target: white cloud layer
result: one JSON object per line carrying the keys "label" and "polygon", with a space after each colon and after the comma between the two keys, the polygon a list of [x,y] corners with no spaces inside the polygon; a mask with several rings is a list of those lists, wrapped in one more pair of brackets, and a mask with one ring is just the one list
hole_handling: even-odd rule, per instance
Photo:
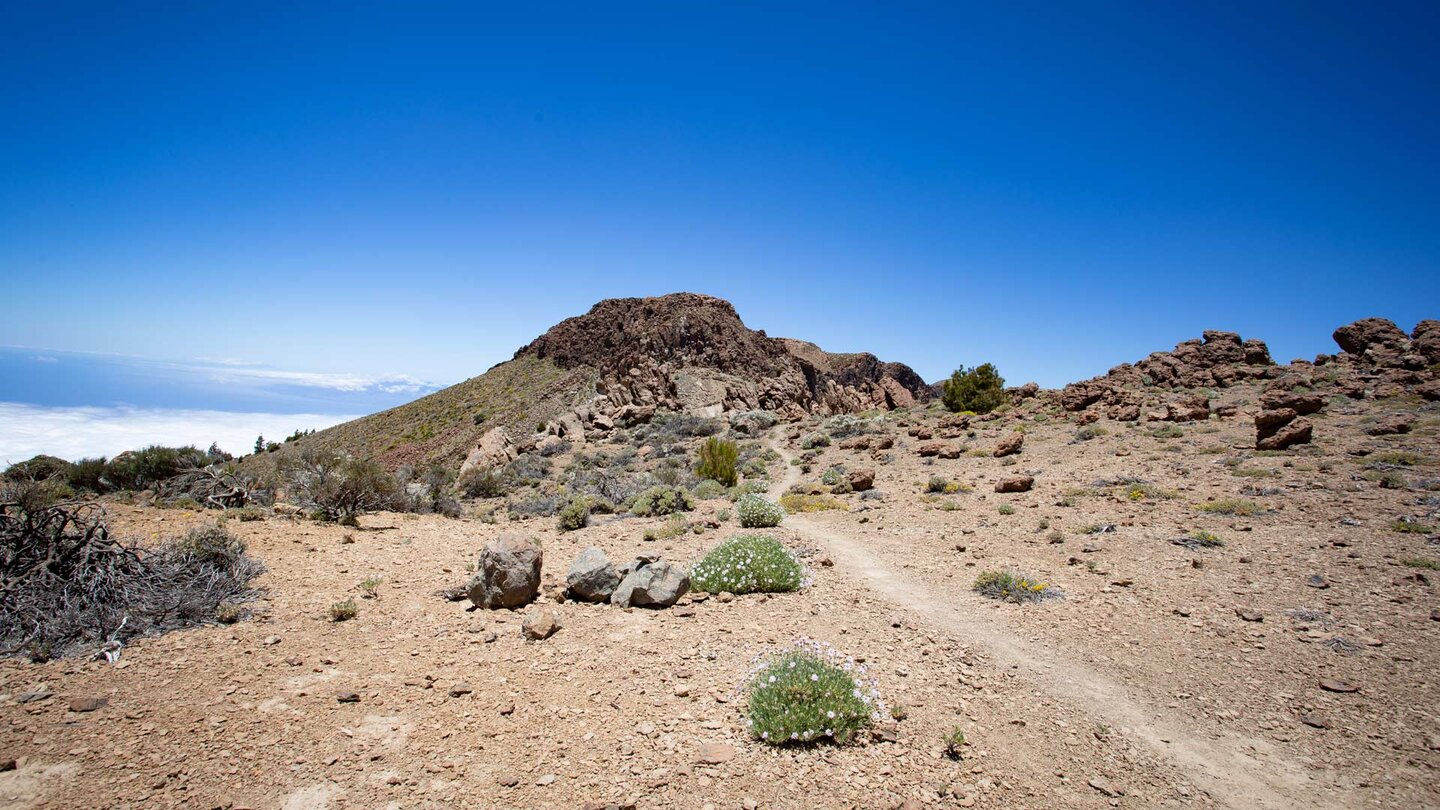
{"label": "white cloud layer", "polygon": [[258,434],[278,442],[298,429],[321,429],[355,418],[347,415],[253,413],[198,410],[88,407],[52,407],[0,402],[0,464],[7,465],[44,453],[72,460],[83,457],[108,456],[153,444],[208,446],[212,441],[234,454],[249,453]]}

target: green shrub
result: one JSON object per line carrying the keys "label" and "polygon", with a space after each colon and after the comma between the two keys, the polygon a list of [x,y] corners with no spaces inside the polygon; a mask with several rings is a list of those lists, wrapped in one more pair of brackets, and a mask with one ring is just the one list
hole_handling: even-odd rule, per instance
{"label": "green shrub", "polygon": [[581,529],[588,525],[590,513],[590,504],[586,498],[575,498],[559,511],[558,520],[559,530],[563,532]]}
{"label": "green shrub", "polygon": [[218,622],[224,624],[233,624],[239,621],[242,616],[242,610],[240,606],[234,603],[228,602],[220,602],[215,609],[215,617]]}
{"label": "green shrub", "polygon": [[765,592],[787,592],[797,590],[802,584],[804,573],[802,567],[788,549],[775,538],[757,535],[742,535],[726,541],[712,550],[692,568],[691,579],[694,589],[711,593],[728,592],[734,594]]}
{"label": "green shrub", "polygon": [[931,494],[953,494],[961,491],[961,486],[957,483],[938,475],[932,475],[925,485],[924,493]]}
{"label": "green shrub", "polygon": [[998,513],[1001,515],[1013,515],[1015,511],[1014,507],[1010,504],[1006,503],[1001,503],[998,508]]}
{"label": "green shrub", "polygon": [[834,486],[839,484],[843,481],[848,481],[845,470],[839,466],[833,466],[826,469],[821,478],[821,482],[828,486]]}
{"label": "green shrub", "polygon": [[1225,541],[1220,537],[1208,531],[1202,530],[1198,530],[1191,533],[1188,538],[1195,545],[1205,547],[1221,547],[1225,545]]}
{"label": "green shrub", "polygon": [[739,452],[735,442],[720,439],[712,436],[703,443],[700,449],[696,472],[699,477],[716,481],[727,487],[735,485],[738,479],[736,466]]}
{"label": "green shrub", "polygon": [[1401,560],[1401,564],[1407,567],[1420,568],[1430,570],[1440,570],[1440,561],[1424,558],[1409,558]]}
{"label": "green shrub", "polygon": [[831,437],[823,432],[817,432],[806,435],[801,441],[801,448],[805,450],[827,447],[831,445]]}
{"label": "green shrub", "polygon": [[663,516],[691,510],[695,504],[691,495],[683,489],[675,486],[656,486],[646,490],[636,497],[629,511],[639,516]]}
{"label": "green shrub", "polygon": [[973,590],[989,598],[1017,603],[1032,602],[1059,594],[1052,586],[1016,572],[1006,570],[998,571],[991,570],[980,573],[973,585]]}
{"label": "green shrub", "polygon": [[358,608],[355,602],[351,598],[346,600],[332,604],[329,609],[328,613],[332,621],[337,622],[342,622],[355,618],[358,614]]}
{"label": "green shrub", "polygon": [[740,483],[730,489],[727,496],[733,501],[738,501],[741,497],[751,494],[764,495],[768,490],[768,482],[761,480],[748,480]]}
{"label": "green shrub", "polygon": [[967,411],[977,413],[987,413],[1005,403],[1004,381],[993,364],[987,363],[968,370],[962,365],[952,373],[951,378],[943,383],[942,401],[945,407],[953,412]]}
{"label": "green shrub", "polygon": [[1435,527],[1403,518],[1394,521],[1391,525],[1392,531],[1403,533],[1425,534],[1429,534],[1435,531]]}
{"label": "green shrub", "polygon": [[951,759],[958,760],[961,758],[962,749],[966,742],[965,736],[961,728],[955,727],[942,738],[945,748],[946,755]]}
{"label": "green shrub", "polygon": [[753,494],[747,494],[738,499],[735,503],[741,526],[745,528],[769,528],[778,526],[785,516],[785,511],[777,504],[759,495]]}
{"label": "green shrub", "polygon": [[1169,424],[1153,429],[1150,433],[1151,436],[1158,439],[1164,439],[1181,438],[1184,434],[1183,430],[1177,425],[1173,424]]}
{"label": "green shrub", "polygon": [[693,495],[700,500],[706,500],[724,497],[728,492],[727,488],[718,481],[713,479],[706,478],[698,483],[692,490]]}
{"label": "green shrub", "polygon": [[884,708],[874,684],[865,680],[863,669],[828,646],[802,640],[790,648],[760,660],[748,682],[747,726],[755,738],[770,745],[805,744],[827,739],[842,743],[850,741],[858,731],[883,716]]}

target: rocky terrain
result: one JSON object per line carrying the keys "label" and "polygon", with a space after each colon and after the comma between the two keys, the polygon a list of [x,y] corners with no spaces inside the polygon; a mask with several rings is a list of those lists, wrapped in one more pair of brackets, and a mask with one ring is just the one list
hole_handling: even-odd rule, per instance
{"label": "rocky terrain", "polygon": [[[494,416],[448,438],[452,464],[509,471],[510,491],[465,499],[463,516],[367,513],[356,528],[313,522],[283,509],[226,524],[269,569],[245,619],[135,641],[115,661],[0,662],[0,805],[18,807],[344,808],[349,807],[1359,808],[1440,806],[1440,594],[1440,387],[1440,323],[1426,320],[1409,335],[1376,318],[1337,329],[1337,354],[1277,365],[1262,342],[1219,331],[1057,392],[1022,385],[995,413],[948,413],[907,368],[743,331],[728,304],[693,296],[678,318],[669,298],[610,302],[555,328],[475,385],[442,398],[460,423],[491,402],[463,403],[521,367],[553,398],[542,429]],[[869,666],[889,713],[856,742],[775,748],[750,738],[743,689],[754,656],[803,636],[830,643]],[[743,530],[778,537],[808,569],[798,592],[736,596],[680,588],[687,567],[740,529],[732,491],[698,482],[692,470],[701,441],[716,434],[737,442],[743,488],[763,490],[790,510],[778,528]],[[115,531],[143,540],[214,522],[218,513],[108,502]],[[987,599],[971,587],[982,572],[1025,573],[1050,597],[1019,604]],[[619,507],[656,482],[693,492],[693,510],[647,518]],[[566,492],[615,502],[570,531],[554,515]],[[382,444],[402,418],[379,414],[363,433]],[[943,739],[958,727],[966,741],[952,757]],[[353,600],[355,617],[336,622],[334,605]],[[314,440],[355,441],[355,425]]]}
{"label": "rocky terrain", "polygon": [[932,389],[907,365],[881,361],[871,354],[832,354],[801,340],[773,338],[745,326],[730,303],[704,294],[678,293],[652,298],[609,299],[598,303],[586,314],[563,321],[483,375],[395,409],[338,426],[303,439],[302,446],[320,446],[379,458],[390,467],[438,462],[455,466],[497,426],[519,442],[538,424],[548,424],[548,432],[575,441],[669,411],[709,416],[747,410],[763,410],[787,418],[909,407],[932,399]]}

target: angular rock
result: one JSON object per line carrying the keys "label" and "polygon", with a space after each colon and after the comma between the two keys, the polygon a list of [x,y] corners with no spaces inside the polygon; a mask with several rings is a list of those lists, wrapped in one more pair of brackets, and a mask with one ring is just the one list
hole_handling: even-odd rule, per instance
{"label": "angular rock", "polygon": [[476,447],[470,451],[460,469],[461,475],[476,467],[487,468],[498,468],[514,460],[518,455],[518,451],[504,427],[497,426],[483,434]]}
{"label": "angular rock", "polygon": [[864,468],[853,470],[849,472],[848,477],[849,483],[852,491],[859,492],[872,489],[874,485],[875,473],[873,469]]}
{"label": "angular rock", "polygon": [[1034,478],[1030,476],[1014,476],[999,481],[995,486],[995,492],[1000,493],[1017,493],[1030,491],[1033,486]]}
{"label": "angular rock", "polygon": [[1391,414],[1381,418],[1366,430],[1366,433],[1373,436],[1405,434],[1410,432],[1414,423],[1413,417],[1405,414]]}
{"label": "angular rock", "polygon": [[1167,403],[1165,420],[1175,422],[1203,421],[1209,418],[1210,414],[1209,398],[1203,395],[1195,395],[1176,402]]}
{"label": "angular rock", "polygon": [[1262,450],[1278,450],[1287,448],[1293,445],[1311,442],[1313,427],[1308,420],[1297,418],[1297,412],[1289,407],[1271,410],[1261,411],[1254,418],[1257,433],[1256,448]]}
{"label": "angular rock", "polygon": [[1319,394],[1298,392],[1291,390],[1273,389],[1263,394],[1260,401],[1261,405],[1267,410],[1289,409],[1293,410],[1299,415],[1308,415],[1318,412],[1324,407],[1326,400],[1324,396]]}
{"label": "angular rock", "polygon": [[1379,365],[1390,365],[1398,362],[1400,356],[1409,349],[1410,338],[1391,321],[1383,318],[1365,318],[1339,328],[1333,334],[1333,339],[1346,353]]}
{"label": "angular rock", "polygon": [[476,570],[467,587],[467,594],[472,603],[481,608],[515,608],[530,603],[538,594],[543,553],[539,545],[525,536],[514,533],[506,533],[486,544],[479,557]]}
{"label": "angular rock", "polygon": [[690,582],[688,574],[684,568],[653,557],[638,557],[628,568],[611,597],[611,603],[623,607],[639,606],[660,608],[672,606],[689,590]]}
{"label": "angular rock", "polygon": [[1022,446],[1024,441],[1024,434],[1018,431],[1013,431],[998,443],[993,452],[993,457],[999,458],[1011,455],[1020,452]]}
{"label": "angular rock", "polygon": [[605,602],[609,600],[621,580],[621,575],[602,550],[596,547],[589,547],[582,551],[571,564],[567,573],[567,587],[571,596],[579,600],[595,602]]}
{"label": "angular rock", "polygon": [[534,640],[543,640],[554,634],[560,627],[558,619],[552,609],[543,605],[538,605],[533,607],[526,613],[521,626],[522,633],[526,638]]}

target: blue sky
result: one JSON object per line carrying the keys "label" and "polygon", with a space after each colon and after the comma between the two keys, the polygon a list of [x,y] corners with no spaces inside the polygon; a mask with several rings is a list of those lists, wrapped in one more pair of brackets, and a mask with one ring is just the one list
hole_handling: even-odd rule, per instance
{"label": "blue sky", "polygon": [[[1219,327],[1266,339],[1280,360],[1334,350],[1330,331],[1361,316],[1385,315],[1408,330],[1419,318],[1440,317],[1439,5],[1326,3],[562,4],[178,3],[155,6],[57,2],[0,6],[0,279],[0,345],[20,348],[0,357],[0,401],[40,408],[129,408],[342,416],[401,401],[416,393],[324,388],[325,379],[451,383],[482,372],[553,323],[607,297],[693,290],[730,298],[751,327],[910,363],[927,379],[990,360],[1012,381],[1060,385]],[[193,370],[221,360],[229,366],[305,374],[314,386],[250,375],[243,385]],[[135,373],[146,362],[145,398],[114,380]],[[24,357],[69,357],[47,376]]]}

